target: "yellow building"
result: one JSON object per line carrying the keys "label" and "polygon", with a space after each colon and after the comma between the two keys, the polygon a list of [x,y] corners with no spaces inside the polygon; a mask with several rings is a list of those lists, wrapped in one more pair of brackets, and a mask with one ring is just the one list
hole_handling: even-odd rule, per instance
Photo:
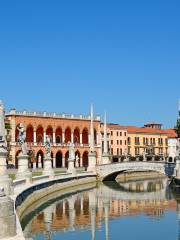
{"label": "yellow building", "polygon": [[134,157],[146,155],[147,159],[151,160],[156,158],[157,160],[163,157],[163,158],[167,157],[168,153],[168,135],[167,130],[162,130],[161,128],[161,124],[147,124],[142,127],[128,126],[127,129],[128,136],[127,138],[128,150],[128,154]]}

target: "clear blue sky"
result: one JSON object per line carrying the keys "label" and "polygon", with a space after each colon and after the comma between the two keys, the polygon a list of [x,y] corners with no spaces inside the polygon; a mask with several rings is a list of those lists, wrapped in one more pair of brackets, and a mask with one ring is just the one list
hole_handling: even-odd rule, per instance
{"label": "clear blue sky", "polygon": [[4,100],[7,109],[14,107],[18,109],[41,110],[75,113],[88,113],[90,101],[94,103],[96,113],[102,114],[106,108],[109,120],[122,124],[141,125],[146,122],[151,121],[160,122],[169,127],[175,124],[177,116],[178,102],[180,95],[180,1],[158,0],[147,1],[143,0],[93,0],[89,1],[81,0],[32,0],[28,1],[20,0],[1,0],[0,5],[0,98]]}

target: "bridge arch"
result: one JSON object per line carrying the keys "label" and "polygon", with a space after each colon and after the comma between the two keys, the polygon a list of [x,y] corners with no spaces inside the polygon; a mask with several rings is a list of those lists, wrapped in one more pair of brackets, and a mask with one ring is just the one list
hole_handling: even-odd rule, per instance
{"label": "bridge arch", "polygon": [[150,171],[157,172],[164,175],[168,175],[167,172],[167,167],[165,163],[166,162],[125,162],[121,163],[114,163],[105,165],[101,165],[97,166],[97,172],[99,176],[99,178],[103,181],[114,181],[117,176],[118,175],[123,172],[127,171],[136,172],[141,172]]}

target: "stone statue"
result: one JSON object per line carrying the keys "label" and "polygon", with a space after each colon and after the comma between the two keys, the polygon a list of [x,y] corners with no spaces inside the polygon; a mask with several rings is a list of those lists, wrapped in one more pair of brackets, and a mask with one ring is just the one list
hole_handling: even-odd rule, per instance
{"label": "stone statue", "polygon": [[145,162],[146,158],[146,153],[144,149],[142,156],[143,154],[143,159]]}
{"label": "stone statue", "polygon": [[71,160],[75,160],[75,155],[74,144],[70,142],[69,145],[69,159]]}
{"label": "stone statue", "polygon": [[5,120],[5,113],[3,103],[0,99],[0,146],[1,148],[5,148],[7,147],[6,143],[5,132],[5,123],[4,118]]}
{"label": "stone statue", "polygon": [[51,156],[51,140],[49,136],[50,135],[46,135],[45,150],[46,148],[46,157],[50,158]]}
{"label": "stone statue", "polygon": [[75,158],[75,165],[77,169],[79,166],[79,158],[78,153]]}
{"label": "stone statue", "polygon": [[26,132],[25,132],[23,123],[20,123],[18,127],[17,128],[19,132],[18,139],[18,141],[21,147],[22,155],[27,155],[28,150],[27,145],[26,141],[25,143],[26,136]]}

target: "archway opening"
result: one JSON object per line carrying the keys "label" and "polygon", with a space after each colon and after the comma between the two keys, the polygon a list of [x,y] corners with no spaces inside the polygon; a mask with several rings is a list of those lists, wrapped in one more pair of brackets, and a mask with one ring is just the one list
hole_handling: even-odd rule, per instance
{"label": "archway opening", "polygon": [[53,130],[51,126],[49,126],[46,130],[46,136],[47,134],[50,138],[50,141],[53,142]]}
{"label": "archway opening", "polygon": [[56,154],[56,168],[62,168],[62,152],[60,151],[59,150]]}
{"label": "archway opening", "polygon": [[32,125],[29,125],[26,129],[26,142],[28,143],[32,143],[33,141],[33,131],[34,133]]}
{"label": "archway opening", "polygon": [[87,168],[89,164],[88,156],[88,152],[86,150],[83,154],[82,159],[83,167]]}
{"label": "archway opening", "polygon": [[[75,153],[75,159],[76,159],[75,163],[75,167],[80,167],[80,152],[77,150]],[[78,160],[78,161],[77,162],[77,160]]]}
{"label": "archway opening", "polygon": [[82,143],[84,144],[88,144],[89,140],[88,142],[88,129],[86,128],[84,128],[82,132]]}
{"label": "archway opening", "polygon": [[69,155],[69,151],[67,151],[65,155],[65,167],[68,168],[68,163]]}
{"label": "archway opening", "polygon": [[43,168],[44,166],[44,155],[42,151],[41,150],[39,151],[38,152],[36,156],[36,168]]}
{"label": "archway opening", "polygon": [[77,128],[75,128],[74,133],[74,142],[75,144],[79,144],[80,142],[80,130]]}
{"label": "archway opening", "polygon": [[66,128],[65,133],[65,143],[71,142],[71,130],[68,126],[68,128]]}
{"label": "archway opening", "polygon": [[39,143],[43,143],[43,127],[41,126],[39,126],[36,131],[36,142]]}
{"label": "archway opening", "polygon": [[58,144],[62,143],[62,130],[59,126],[56,130],[55,134],[56,138],[56,143]]}

